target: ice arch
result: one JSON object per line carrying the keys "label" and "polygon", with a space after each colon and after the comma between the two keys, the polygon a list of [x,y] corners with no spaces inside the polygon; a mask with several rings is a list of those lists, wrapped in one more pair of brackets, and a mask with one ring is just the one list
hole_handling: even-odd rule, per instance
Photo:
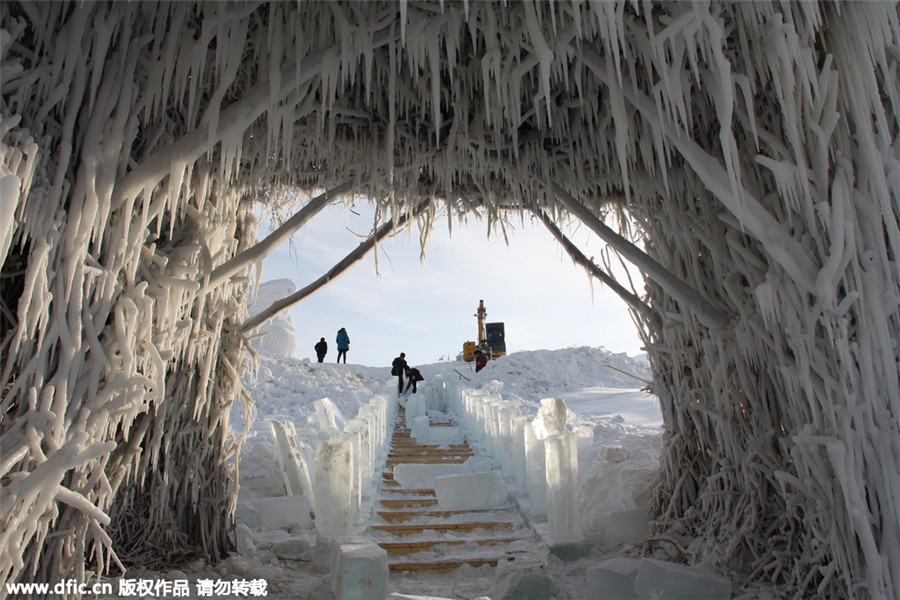
{"label": "ice arch", "polygon": [[228,260],[252,246],[251,201],[283,202],[294,187],[364,194],[377,204],[383,225],[413,218],[426,233],[440,213],[454,217],[477,209],[496,222],[508,210],[544,212],[552,222],[571,214],[592,223],[603,210],[627,210],[640,225],[647,254],[635,254],[649,277],[640,318],[665,416],[663,461],[657,493],[656,533],[645,545],[732,570],[739,581],[764,580],[793,595],[896,597],[900,591],[900,391],[897,344],[900,337],[900,162],[897,4],[893,3],[422,2],[50,3],[4,1],[0,37],[0,255],[2,259],[2,341],[0,578],[79,576],[88,555],[102,569],[118,556],[149,561],[178,549],[216,556],[226,551],[232,503],[228,406],[240,396],[246,263],[223,275]]}

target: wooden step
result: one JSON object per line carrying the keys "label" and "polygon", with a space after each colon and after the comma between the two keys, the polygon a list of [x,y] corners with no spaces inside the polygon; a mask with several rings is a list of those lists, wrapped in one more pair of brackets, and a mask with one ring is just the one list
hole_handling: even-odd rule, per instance
{"label": "wooden step", "polygon": [[445,457],[405,457],[401,459],[388,459],[386,462],[386,467],[392,467],[401,464],[459,464],[464,463],[471,457],[465,456],[449,456]]}
{"label": "wooden step", "polygon": [[469,457],[474,455],[475,452],[463,450],[426,450],[422,451],[404,450],[397,451],[391,450],[388,455],[388,458],[402,458],[435,457],[454,456],[452,457],[464,456]]}
{"label": "wooden step", "polygon": [[420,458],[427,457],[437,458],[444,457],[470,457],[475,456],[475,452],[463,450],[434,450],[418,451],[403,450],[399,451],[389,451],[387,458],[391,459]]}
{"label": "wooden step", "polygon": [[400,536],[417,534],[426,531],[441,531],[466,532],[479,529],[494,530],[500,529],[509,530],[513,528],[514,523],[505,521],[498,522],[494,521],[492,522],[456,523],[405,524],[375,525],[370,525],[371,529],[378,531],[382,531]]}
{"label": "wooden step", "polygon": [[510,538],[487,538],[469,539],[429,540],[410,542],[380,542],[378,545],[383,548],[391,555],[405,555],[428,550],[439,545],[454,545],[475,544],[483,546],[494,545],[504,545],[513,543],[521,540],[524,538]]}
{"label": "wooden step", "polygon": [[437,505],[437,499],[434,497],[422,497],[418,498],[398,499],[381,499],[380,503],[384,506],[391,509],[398,509],[416,507],[427,507]]}
{"label": "wooden step", "polygon": [[414,452],[411,451],[389,452],[387,459],[403,459],[408,458],[412,459],[419,458],[463,457],[470,457],[475,456],[473,452],[453,450],[428,450],[430,451]]}
{"label": "wooden step", "polygon": [[459,459],[465,460],[474,456],[473,454],[449,452],[444,453],[434,453],[412,454],[389,454],[386,460],[398,462],[407,461],[412,462],[424,460]]}
{"label": "wooden step", "polygon": [[466,443],[441,445],[435,444],[418,444],[411,442],[402,441],[399,443],[392,443],[392,451],[397,450],[404,450],[408,448],[418,450],[441,450],[464,451],[473,451],[470,445]]}
{"label": "wooden step", "polygon": [[400,460],[408,459],[412,460],[420,458],[430,458],[434,459],[447,458],[469,458],[475,455],[474,453],[470,453],[455,451],[427,451],[429,452],[415,453],[406,452],[400,453],[389,453],[387,459]]}
{"label": "wooden step", "polygon": [[419,517],[441,518],[445,518],[463,514],[494,512],[508,511],[509,507],[492,509],[453,510],[432,510],[410,511],[395,510],[391,511],[376,511],[379,516],[392,523],[403,522]]}
{"label": "wooden step", "polygon": [[430,496],[434,497],[437,495],[433,489],[425,489],[405,488],[400,489],[396,489],[384,490],[385,492],[393,494],[401,494],[413,496],[417,495],[420,496]]}
{"label": "wooden step", "polygon": [[434,445],[398,445],[394,444],[391,448],[389,452],[393,454],[416,454],[439,453],[475,453],[468,445],[461,444],[445,447]]}
{"label": "wooden step", "polygon": [[500,559],[496,558],[473,558],[468,559],[437,561],[413,562],[405,562],[389,563],[389,569],[391,573],[400,573],[408,571],[419,572],[427,572],[448,573],[464,565],[469,565],[474,567],[478,567],[486,565],[496,566]]}

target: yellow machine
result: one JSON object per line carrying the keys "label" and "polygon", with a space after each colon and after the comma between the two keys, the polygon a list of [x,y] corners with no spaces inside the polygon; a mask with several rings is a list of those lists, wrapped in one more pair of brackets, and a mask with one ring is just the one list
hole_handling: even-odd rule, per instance
{"label": "yellow machine", "polygon": [[487,312],[483,300],[480,300],[476,315],[478,326],[478,342],[466,341],[463,345],[463,359],[468,362],[474,361],[477,350],[481,350],[492,359],[506,354],[505,339],[505,327],[503,322],[485,323]]}

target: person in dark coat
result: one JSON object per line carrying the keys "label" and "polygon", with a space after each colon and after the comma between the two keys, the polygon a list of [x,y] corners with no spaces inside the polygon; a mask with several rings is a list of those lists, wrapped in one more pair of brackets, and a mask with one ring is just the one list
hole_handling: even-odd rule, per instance
{"label": "person in dark coat", "polygon": [[408,392],[411,386],[412,392],[414,395],[416,393],[417,383],[419,381],[424,381],[424,377],[423,377],[418,369],[414,368],[407,368],[406,373],[408,380],[407,386],[405,391]]}
{"label": "person in dark coat", "polygon": [[403,376],[408,366],[408,365],[405,359],[405,353],[401,352],[399,356],[394,359],[392,363],[392,369],[391,374],[398,377],[398,395],[403,393]]}
{"label": "person in dark coat", "polygon": [[327,342],[323,336],[318,343],[314,347],[317,357],[319,363],[323,363],[324,358],[327,353]]}
{"label": "person in dark coat", "polygon": [[336,337],[337,349],[338,349],[337,362],[340,363],[343,355],[345,365],[346,363],[346,355],[349,348],[349,342],[350,344],[349,336],[345,328],[343,326],[338,332]]}

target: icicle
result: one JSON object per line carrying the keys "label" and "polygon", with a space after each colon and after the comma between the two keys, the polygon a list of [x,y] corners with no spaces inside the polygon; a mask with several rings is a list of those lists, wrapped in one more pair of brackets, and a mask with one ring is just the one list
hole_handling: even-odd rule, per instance
{"label": "icicle", "polygon": [[539,61],[542,86],[547,114],[548,124],[552,124],[552,107],[550,87],[550,66],[555,56],[543,36],[540,25],[535,11],[534,0],[528,0],[525,4],[525,16],[530,38],[535,48],[535,53]]}
{"label": "icicle", "polygon": [[407,14],[408,4],[408,0],[399,0],[400,12],[400,19],[401,37],[400,39],[401,45],[405,47],[406,43],[406,28],[408,19]]}
{"label": "icicle", "polygon": [[431,74],[431,97],[433,117],[435,144],[437,145],[441,143],[440,137],[441,121],[441,75],[440,70],[441,38],[433,33],[428,38],[428,43],[427,47]]}
{"label": "icicle", "polygon": [[629,116],[626,112],[624,97],[621,87],[612,80],[609,87],[610,106],[615,128],[615,142],[626,200],[626,204],[631,202],[631,186],[629,180],[628,157],[630,153],[628,146],[631,140]]}
{"label": "icicle", "polygon": [[0,175],[0,257],[6,257],[7,253],[12,241],[16,226],[14,218],[16,209],[19,203],[19,194],[21,187],[21,180],[15,174],[9,174],[5,175]]}

